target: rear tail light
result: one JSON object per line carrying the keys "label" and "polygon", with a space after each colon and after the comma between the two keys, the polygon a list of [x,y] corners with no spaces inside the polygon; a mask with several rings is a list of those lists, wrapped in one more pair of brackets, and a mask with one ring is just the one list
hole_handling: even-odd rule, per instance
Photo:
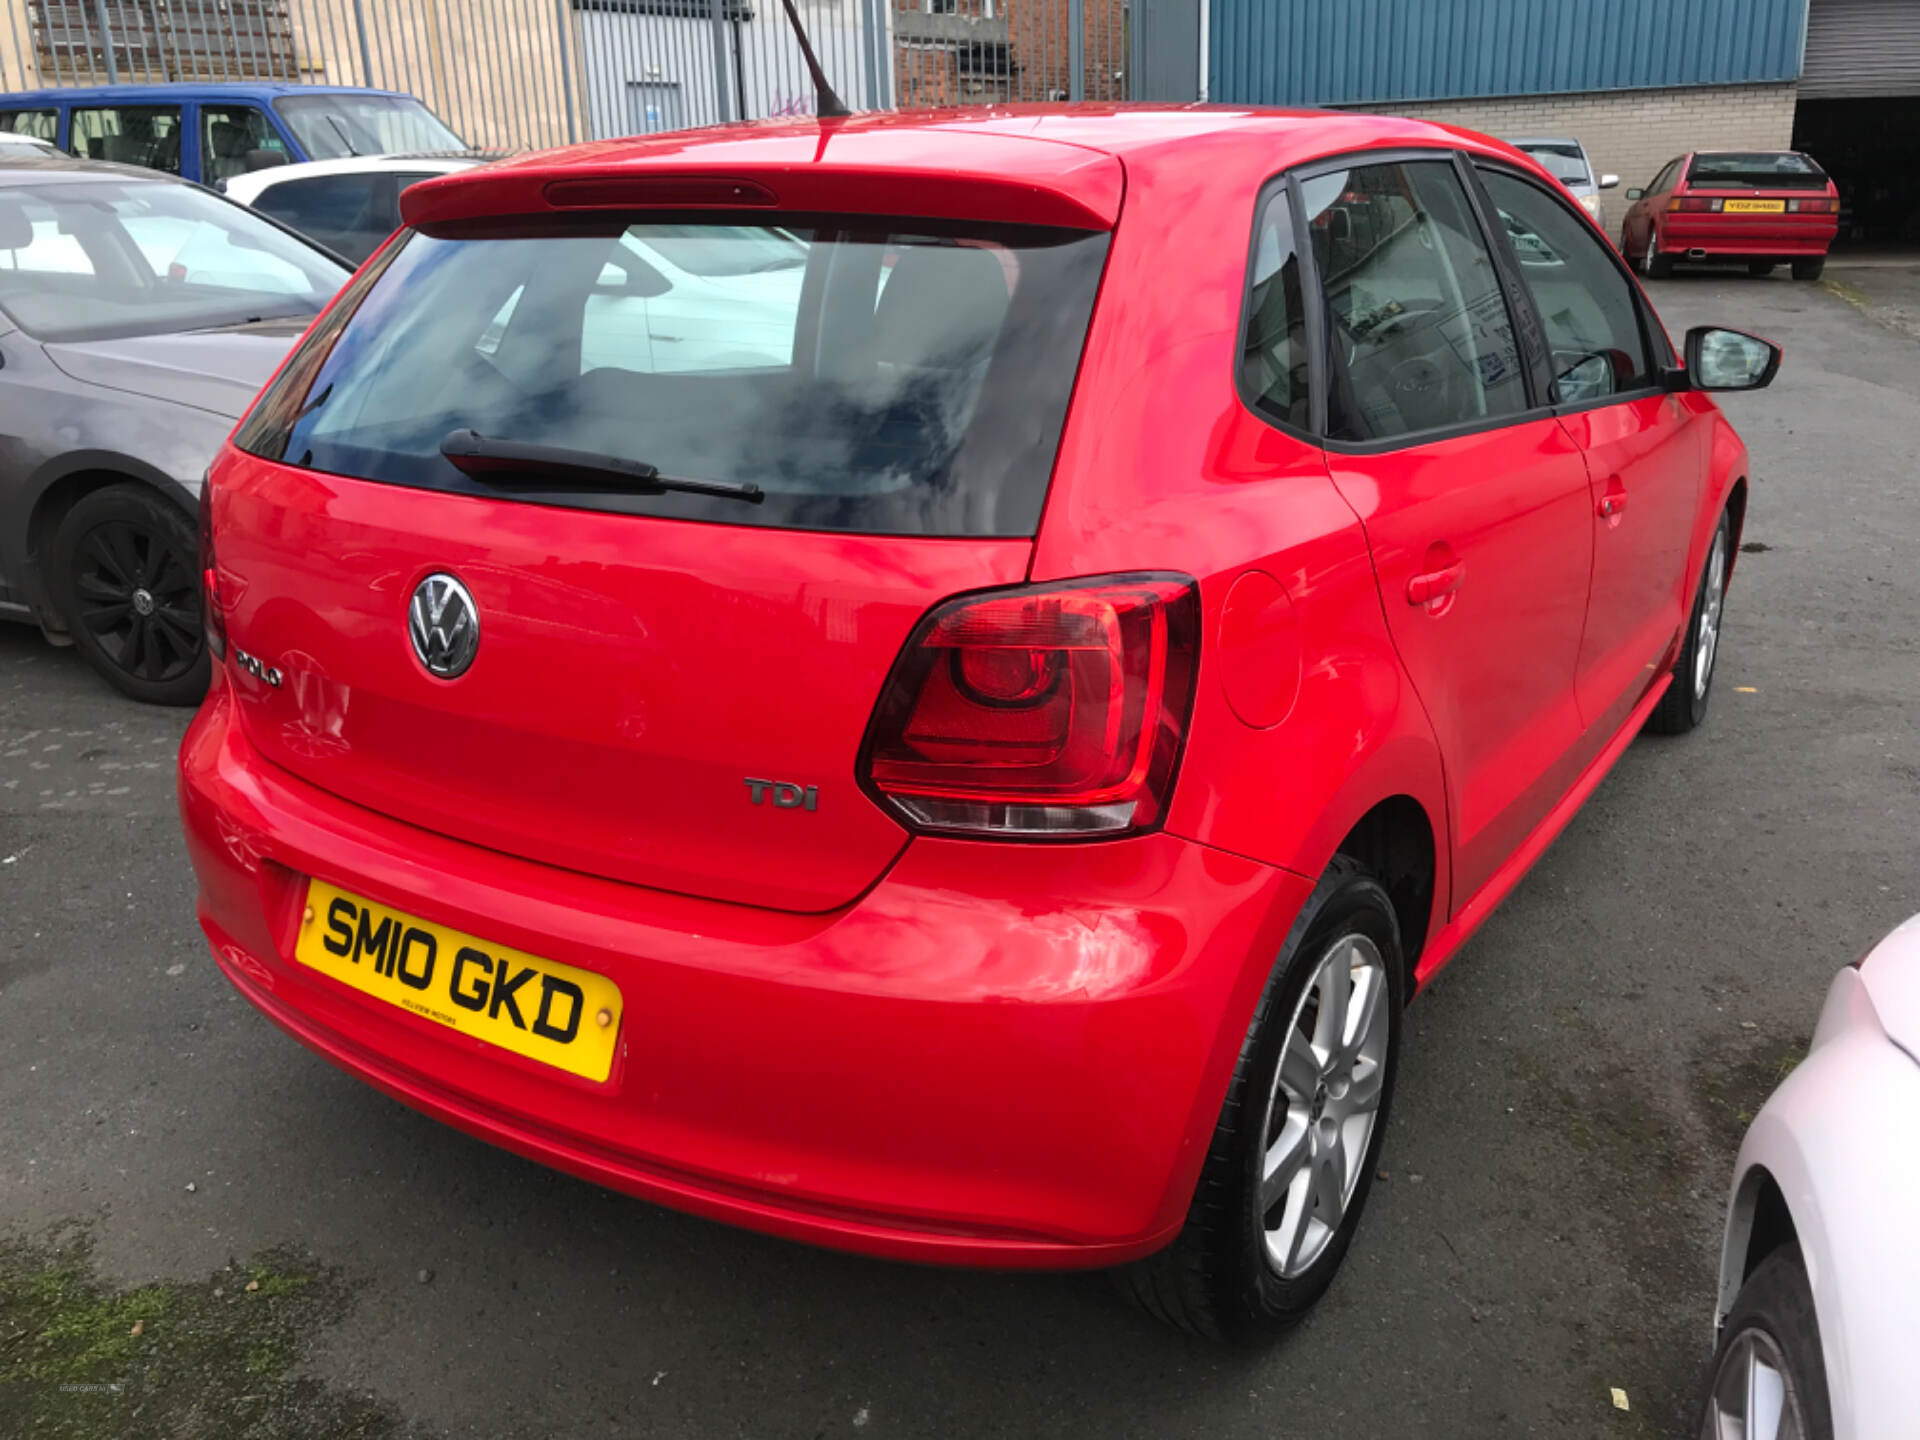
{"label": "rear tail light", "polygon": [[209,652],[216,661],[224,660],[226,645],[224,617],[219,594],[212,519],[213,487],[210,474],[203,478],[198,507],[198,545],[203,592],[203,627]]}
{"label": "rear tail light", "polygon": [[1184,575],[1130,574],[972,595],[947,602],[929,614],[910,637],[881,694],[862,753],[860,782],[880,803],[916,829],[1015,838],[1109,835],[1155,828],[1164,818],[1191,711],[1198,657],[1198,587]]}
{"label": "rear tail light", "polygon": [[1672,197],[1669,201],[1667,208],[1669,212],[1720,212],[1724,201],[1721,197],[1713,197],[1681,195]]}
{"label": "rear tail light", "polygon": [[1789,200],[1787,209],[1792,213],[1837,214],[1840,207],[1838,199],[1830,197],[1798,198]]}

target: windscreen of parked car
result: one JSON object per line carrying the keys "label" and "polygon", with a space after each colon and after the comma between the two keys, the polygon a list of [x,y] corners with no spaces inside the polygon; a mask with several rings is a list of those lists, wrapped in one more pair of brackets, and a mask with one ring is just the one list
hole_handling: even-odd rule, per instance
{"label": "windscreen of parked car", "polygon": [[409,96],[333,92],[280,98],[273,103],[310,157],[317,160],[379,154],[460,152],[469,146],[418,100]]}
{"label": "windscreen of parked car", "polygon": [[1517,147],[1537,161],[1557,179],[1570,186],[1592,184],[1592,179],[1582,148],[1576,143],[1527,143]]}
{"label": "windscreen of parked car", "polygon": [[347,278],[349,273],[317,251],[244,209],[191,186],[161,181],[86,181],[0,187],[0,307],[22,330],[42,341],[81,341],[207,329],[255,320],[317,314]]}
{"label": "windscreen of parked car", "polygon": [[[366,480],[599,509],[755,525],[882,534],[1031,535],[1036,528],[1105,257],[1108,237],[1081,231],[842,218],[785,226],[605,221],[584,229],[484,236],[415,233],[388,250],[306,343],[236,435],[240,447],[267,458]],[[651,465],[668,477],[760,487],[758,503],[619,485],[573,487],[549,477],[517,485],[480,483],[442,455],[442,442],[455,431]]]}
{"label": "windscreen of parked car", "polygon": [[1689,187],[1734,187],[1812,189],[1824,190],[1828,176],[1807,156],[1789,152],[1725,152],[1696,154],[1687,172],[1686,182]]}

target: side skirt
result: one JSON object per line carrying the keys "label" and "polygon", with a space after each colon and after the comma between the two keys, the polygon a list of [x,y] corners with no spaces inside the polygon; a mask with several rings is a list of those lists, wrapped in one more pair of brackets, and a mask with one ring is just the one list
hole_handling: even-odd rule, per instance
{"label": "side skirt", "polygon": [[1426,947],[1415,971],[1415,994],[1424,990],[1551,845],[1637,736],[1648,717],[1674,679],[1670,670],[1665,670],[1628,715],[1624,723],[1538,825],[1468,901],[1460,907]]}

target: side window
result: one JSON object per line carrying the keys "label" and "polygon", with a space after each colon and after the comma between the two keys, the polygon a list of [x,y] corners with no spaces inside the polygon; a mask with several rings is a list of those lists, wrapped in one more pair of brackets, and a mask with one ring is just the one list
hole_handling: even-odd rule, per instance
{"label": "side window", "polygon": [[1260,215],[1253,256],[1246,332],[1240,364],[1242,388],[1252,403],[1274,419],[1305,429],[1310,423],[1308,354],[1292,208],[1285,190],[1273,193]]}
{"label": "side window", "polygon": [[1497,211],[1545,330],[1558,400],[1575,404],[1645,387],[1651,382],[1651,369],[1632,288],[1589,227],[1546,192],[1525,181],[1497,170],[1482,170],[1481,179]]}
{"label": "side window", "polygon": [[0,130],[25,135],[44,140],[50,143],[54,142],[57,134],[58,112],[53,109],[25,109],[21,110],[0,111]]}
{"label": "side window", "polygon": [[1679,163],[1677,159],[1669,162],[1648,185],[1647,190],[1648,194],[1659,194],[1670,188],[1676,176]]}
{"label": "side window", "polygon": [[179,106],[122,106],[73,110],[71,118],[69,145],[71,153],[84,158],[142,166],[172,174],[180,174],[182,112]]}
{"label": "side window", "polygon": [[1436,160],[1362,166],[1316,176],[1300,186],[1327,318],[1329,359],[1328,432],[1335,438],[1366,442],[1522,413],[1527,407],[1523,367],[1492,259],[1450,161]]}
{"label": "side window", "polygon": [[382,173],[367,172],[292,179],[266,187],[255,199],[252,207],[345,256],[356,264],[366,259],[391,232],[391,177]]}
{"label": "side window", "polygon": [[252,167],[250,158],[254,152],[268,152],[291,158],[285,143],[272,127],[263,111],[251,105],[220,105],[202,104],[200,112],[203,181],[211,185],[245,173]]}

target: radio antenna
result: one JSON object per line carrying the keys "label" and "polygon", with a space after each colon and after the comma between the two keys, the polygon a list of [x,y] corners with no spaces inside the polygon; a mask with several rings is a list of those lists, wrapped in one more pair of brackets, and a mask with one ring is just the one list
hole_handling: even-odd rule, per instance
{"label": "radio antenna", "polygon": [[817,58],[792,0],[783,0],[785,10],[816,89],[816,116],[820,118],[845,117],[852,113],[829,84]]}

